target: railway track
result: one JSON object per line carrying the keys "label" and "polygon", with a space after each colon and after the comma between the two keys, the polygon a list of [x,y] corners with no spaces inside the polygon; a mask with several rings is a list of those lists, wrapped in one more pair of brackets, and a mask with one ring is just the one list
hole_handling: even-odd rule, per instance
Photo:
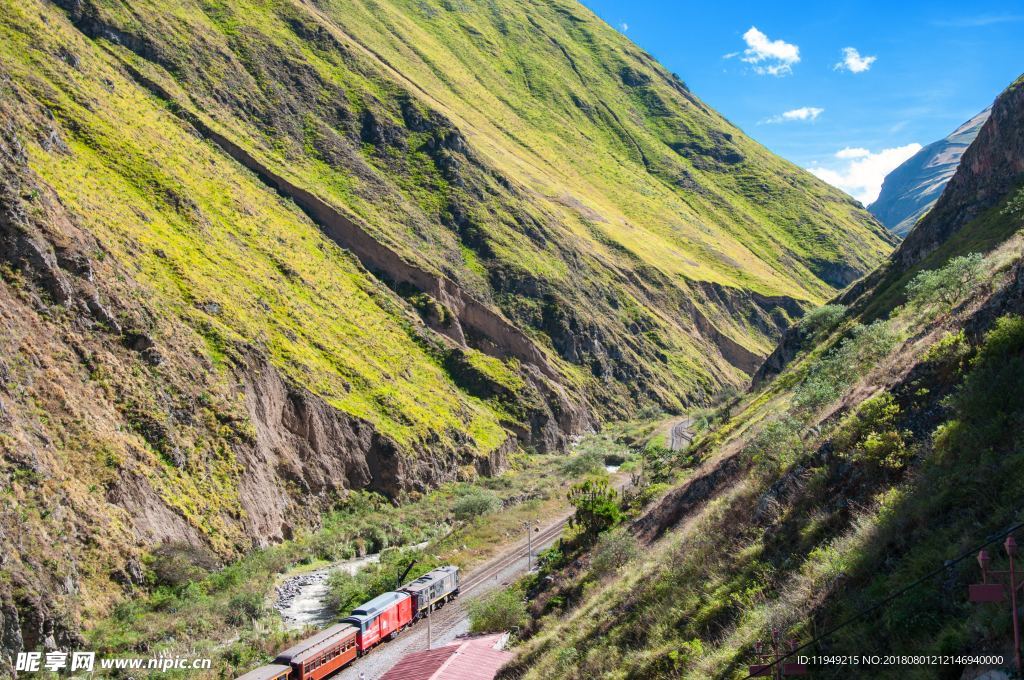
{"label": "railway track", "polygon": [[670,450],[677,451],[689,446],[695,436],[692,427],[694,423],[694,419],[688,416],[681,419],[672,425],[670,432],[669,445]]}
{"label": "railway track", "polygon": [[[486,563],[464,579],[461,585],[459,598],[431,614],[432,634],[439,639],[463,622],[467,609],[466,596],[484,584],[506,584],[501,579],[502,574],[511,569],[525,558],[528,542],[522,542],[512,550]],[[569,521],[569,515],[536,532],[531,540],[534,554],[548,547],[561,536],[562,531]],[[421,621],[418,626],[423,628],[425,622]]]}
{"label": "railway track", "polygon": [[[430,646],[434,648],[450,643],[467,625],[469,602],[489,590],[503,587],[526,572],[526,549],[531,542],[534,555],[552,545],[561,535],[572,515],[566,514],[532,535],[530,542],[521,541],[477,568],[461,580],[459,597],[431,613],[429,625],[426,619],[421,619],[393,641],[383,644],[334,676],[334,680],[370,680],[378,678],[406,654],[427,649],[429,627]],[[622,475],[614,483],[615,489],[622,489],[630,483],[627,475]]]}

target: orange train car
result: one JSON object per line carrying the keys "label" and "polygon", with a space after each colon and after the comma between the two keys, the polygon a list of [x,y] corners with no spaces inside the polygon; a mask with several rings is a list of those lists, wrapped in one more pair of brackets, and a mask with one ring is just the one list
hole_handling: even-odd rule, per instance
{"label": "orange train car", "polygon": [[330,627],[280,653],[274,663],[291,668],[290,680],[321,680],[346,665],[357,657],[359,650],[357,642],[357,628],[347,623],[341,623]]}

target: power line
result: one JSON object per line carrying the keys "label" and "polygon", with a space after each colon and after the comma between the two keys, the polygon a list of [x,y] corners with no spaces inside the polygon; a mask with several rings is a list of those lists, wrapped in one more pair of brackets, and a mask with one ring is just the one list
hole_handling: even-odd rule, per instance
{"label": "power line", "polygon": [[[902,596],[922,583],[933,578],[973,555],[982,549],[1000,540],[1009,534],[1024,526],[1024,521],[1019,521],[997,535],[992,535],[983,543],[955,558],[945,561],[942,566],[934,570],[903,587],[870,606],[858,612],[825,632],[816,636],[809,641],[778,658],[766,666],[770,668],[794,656],[799,652],[832,635],[836,632],[875,611],[892,601]],[[747,679],[761,676],[747,675]]]}

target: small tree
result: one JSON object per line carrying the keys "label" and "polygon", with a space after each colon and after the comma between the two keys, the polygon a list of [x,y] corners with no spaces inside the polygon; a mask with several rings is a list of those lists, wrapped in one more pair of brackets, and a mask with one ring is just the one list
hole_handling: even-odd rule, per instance
{"label": "small tree", "polygon": [[977,252],[968,255],[955,257],[949,260],[945,266],[935,270],[925,270],[918,273],[906,288],[909,305],[919,309],[927,308],[937,303],[948,310],[966,298],[977,286],[983,274],[983,256]]}
{"label": "small tree", "polygon": [[846,306],[839,304],[827,304],[809,311],[800,321],[799,326],[802,332],[812,339],[817,339],[824,336],[833,330],[839,324],[846,312]]}
{"label": "small tree", "polygon": [[598,578],[613,573],[636,557],[639,553],[639,547],[636,539],[630,532],[619,529],[600,536],[594,549],[591,565],[591,571]]}
{"label": "small tree", "polygon": [[492,511],[498,507],[499,503],[498,499],[492,494],[488,492],[478,491],[466,495],[456,501],[453,507],[453,513],[456,519],[463,521],[470,520],[488,513]]}
{"label": "small tree", "polygon": [[570,521],[571,526],[580,528],[585,542],[590,543],[602,532],[616,525],[622,518],[622,512],[617,502],[617,492],[604,480],[587,480],[573,486],[568,494],[569,501],[576,508],[574,516]]}

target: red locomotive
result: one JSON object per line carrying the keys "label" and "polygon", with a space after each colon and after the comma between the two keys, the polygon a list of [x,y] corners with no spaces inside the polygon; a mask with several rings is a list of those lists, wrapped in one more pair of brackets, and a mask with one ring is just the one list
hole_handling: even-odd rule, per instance
{"label": "red locomotive", "polygon": [[364,654],[385,639],[393,639],[413,622],[413,601],[411,596],[404,592],[387,592],[362,605],[343,621],[357,628],[357,640],[360,653]]}
{"label": "red locomotive", "polygon": [[384,641],[395,638],[400,632],[413,624],[430,611],[457,597],[459,593],[459,568],[454,566],[445,566],[436,569],[402,586],[398,591],[385,593],[359,606],[344,620],[296,644],[277,655],[273,664],[256,668],[236,680],[320,680],[339,670]]}

